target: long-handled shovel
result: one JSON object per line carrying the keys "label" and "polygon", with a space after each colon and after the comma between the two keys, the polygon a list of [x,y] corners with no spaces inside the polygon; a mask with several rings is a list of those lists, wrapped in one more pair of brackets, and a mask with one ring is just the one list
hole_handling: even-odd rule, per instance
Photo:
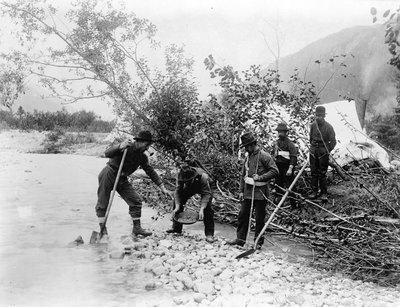
{"label": "long-handled shovel", "polygon": [[274,210],[261,231],[257,237],[254,244],[253,248],[242,253],[237,256],[236,255],[236,259],[240,259],[241,258],[246,257],[252,254],[256,251],[256,249],[258,242],[273,219],[275,215],[279,209],[285,201],[287,197],[293,188],[308,164],[308,160],[307,162],[305,162],[301,169],[286,192],[281,199],[279,203]]}
{"label": "long-handled shovel", "polygon": [[90,244],[94,244],[99,242],[102,238],[104,234],[104,231],[106,227],[106,224],[115,194],[116,190],[120,177],[127,152],[127,148],[126,148],[123,153],[123,154],[118,171],[116,178],[111,195],[109,201],[105,216],[105,219],[100,230],[100,233],[96,231],[93,231],[90,240]]}

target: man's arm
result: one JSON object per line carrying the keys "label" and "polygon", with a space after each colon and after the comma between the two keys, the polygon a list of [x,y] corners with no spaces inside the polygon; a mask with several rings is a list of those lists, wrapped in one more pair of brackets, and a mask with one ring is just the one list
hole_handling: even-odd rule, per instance
{"label": "man's arm", "polygon": [[329,128],[328,133],[329,131],[329,151],[332,151],[335,147],[337,143],[335,135],[335,132],[332,126],[330,124]]}
{"label": "man's arm", "polygon": [[[245,161],[242,165],[241,171],[240,182],[239,192],[242,193],[244,193],[244,188],[245,184],[244,180],[245,174],[245,170],[246,160]],[[245,158],[247,159],[249,158]]]}
{"label": "man's arm", "polygon": [[290,141],[288,147],[290,158],[290,165],[294,167],[295,166],[297,165],[297,158],[298,152],[296,147],[293,142]]}
{"label": "man's arm", "polygon": [[119,144],[112,145],[106,149],[104,153],[105,157],[110,158],[112,158],[119,155],[122,155],[120,146],[121,144],[122,143],[117,143]]}
{"label": "man's arm", "polygon": [[161,187],[162,183],[162,182],[159,176],[152,166],[149,165],[148,157],[144,154],[143,155],[144,157],[142,162],[141,165],[142,168],[145,172],[155,184]]}
{"label": "man's arm", "polygon": [[212,197],[212,191],[209,182],[209,178],[207,174],[202,174],[200,181],[201,189],[200,187],[201,195],[201,202],[200,200],[201,208],[204,209],[205,209],[210,201]]}
{"label": "man's arm", "polygon": [[181,197],[184,185],[183,183],[176,180],[176,185],[175,194],[175,203],[177,208],[179,209],[180,205],[181,205],[182,199]]}
{"label": "man's arm", "polygon": [[264,182],[274,178],[279,174],[279,171],[275,163],[270,155],[266,153],[262,153],[260,157],[260,161],[264,166],[267,170],[268,171],[264,174],[259,175],[257,181],[261,181]]}

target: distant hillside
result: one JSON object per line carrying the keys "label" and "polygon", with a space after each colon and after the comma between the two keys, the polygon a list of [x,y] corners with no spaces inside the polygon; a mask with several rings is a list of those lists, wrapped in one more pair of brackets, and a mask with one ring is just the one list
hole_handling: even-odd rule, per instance
{"label": "distant hillside", "polygon": [[[384,43],[384,30],[382,26],[359,26],[343,30],[337,33],[328,36],[313,43],[296,53],[281,59],[279,63],[279,70],[284,81],[292,75],[295,68],[299,68],[300,76],[317,85],[317,89],[321,89],[334,72],[337,71],[320,95],[322,103],[343,99],[343,96],[349,96],[355,99],[360,110],[364,100],[367,100],[367,113],[372,114],[387,114],[393,112],[393,108],[396,104],[396,90],[393,82],[395,73],[394,69],[387,63],[390,56]],[[335,58],[333,62],[328,61],[335,56],[340,56]],[[341,57],[343,53],[347,57]],[[271,64],[270,68],[276,67]]]}

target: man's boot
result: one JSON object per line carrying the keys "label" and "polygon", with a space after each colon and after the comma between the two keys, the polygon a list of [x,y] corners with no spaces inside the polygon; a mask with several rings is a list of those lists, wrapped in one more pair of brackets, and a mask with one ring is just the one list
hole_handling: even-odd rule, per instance
{"label": "man's boot", "polygon": [[133,220],[133,225],[132,234],[137,235],[141,235],[145,237],[153,235],[152,234],[152,232],[149,232],[143,229],[141,226],[140,220]]}
{"label": "man's boot", "polygon": [[173,221],[172,228],[167,230],[166,233],[171,234],[175,233],[176,234],[182,234],[182,230],[183,226],[181,223],[179,223],[174,220]]}
{"label": "man's boot", "polygon": [[215,242],[214,241],[214,237],[211,235],[207,235],[206,238],[206,242],[211,243]]}
{"label": "man's boot", "polygon": [[228,241],[227,244],[229,245],[233,245],[233,246],[235,245],[243,247],[245,243],[244,241],[239,239],[234,239],[236,240]]}

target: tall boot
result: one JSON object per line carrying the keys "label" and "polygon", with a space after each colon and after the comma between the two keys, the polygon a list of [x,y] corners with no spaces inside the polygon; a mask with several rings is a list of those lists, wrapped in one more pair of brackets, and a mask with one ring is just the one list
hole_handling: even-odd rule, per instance
{"label": "tall boot", "polygon": [[141,235],[145,237],[153,235],[152,234],[152,232],[149,232],[143,229],[141,226],[140,220],[133,220],[133,225],[132,234],[137,235]]}
{"label": "tall boot", "polygon": [[318,196],[318,176],[312,174],[311,181],[311,185],[312,191],[308,196],[309,199],[316,199]]}

